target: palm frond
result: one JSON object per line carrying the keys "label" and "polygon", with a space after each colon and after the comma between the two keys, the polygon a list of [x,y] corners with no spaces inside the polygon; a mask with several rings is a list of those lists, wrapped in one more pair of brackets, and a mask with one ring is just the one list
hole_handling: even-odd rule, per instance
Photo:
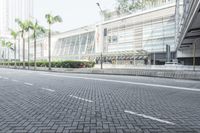
{"label": "palm frond", "polygon": [[17,18],[16,20],[15,18],[15,21],[22,30],[24,26],[24,25],[22,21],[21,20]]}
{"label": "palm frond", "polygon": [[19,31],[15,31],[11,29],[10,30],[11,33],[10,33],[13,38],[16,39],[20,32]]}
{"label": "palm frond", "polygon": [[46,14],[45,17],[47,21],[48,24],[52,24],[53,22],[53,16],[50,14]]}
{"label": "palm frond", "polygon": [[62,22],[62,18],[61,17],[57,15],[57,16],[54,17],[54,21],[57,22]]}
{"label": "palm frond", "polygon": [[6,41],[6,46],[9,48],[11,48],[13,44],[12,42],[8,41],[7,43]]}
{"label": "palm frond", "polygon": [[37,19],[36,21],[33,25],[33,22],[30,27],[32,29],[33,33],[32,38],[34,39],[40,36],[40,35],[45,33],[45,28],[44,28],[38,24]]}
{"label": "palm frond", "polygon": [[50,14],[46,14],[45,17],[47,21],[48,24],[53,24],[57,22],[62,22],[62,18],[61,17],[57,15],[58,16],[54,16]]}
{"label": "palm frond", "polygon": [[1,40],[2,47],[6,47],[6,41],[5,40]]}

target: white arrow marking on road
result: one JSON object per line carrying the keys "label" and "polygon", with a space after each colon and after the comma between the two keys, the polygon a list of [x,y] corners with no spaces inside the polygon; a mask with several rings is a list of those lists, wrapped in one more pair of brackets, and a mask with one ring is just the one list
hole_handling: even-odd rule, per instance
{"label": "white arrow marking on road", "polygon": [[126,110],[123,112],[127,113],[141,117],[148,119],[149,119],[163,123],[173,125],[175,125],[175,123],[164,120],[160,119],[150,116],[149,116],[142,114],[138,114],[138,113]]}
{"label": "white arrow marking on road", "polygon": [[29,86],[33,86],[34,85],[30,83],[26,83],[26,81],[24,84]]}
{"label": "white arrow marking on road", "polygon": [[72,95],[69,96],[80,100],[82,100],[88,102],[93,102],[93,101],[79,97]]}
{"label": "white arrow marking on road", "polygon": [[55,92],[55,90],[50,89],[46,88],[42,88],[40,89],[46,90],[51,92]]}
{"label": "white arrow marking on road", "polygon": [[175,86],[169,86],[165,85],[153,84],[144,83],[136,82],[123,81],[115,80],[106,79],[96,78],[80,77],[68,76],[60,75],[44,74],[40,74],[43,75],[58,77],[62,77],[71,78],[80,79],[91,80],[102,81],[109,82],[122,83],[126,84],[139,85],[145,86],[158,87],[172,89],[182,90],[193,91],[200,92],[200,89],[194,88],[179,87]]}

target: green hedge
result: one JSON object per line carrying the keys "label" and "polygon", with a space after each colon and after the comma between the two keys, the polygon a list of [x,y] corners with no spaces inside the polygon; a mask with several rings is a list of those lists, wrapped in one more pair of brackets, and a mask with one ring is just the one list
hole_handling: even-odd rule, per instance
{"label": "green hedge", "polygon": [[[51,66],[55,68],[90,68],[94,67],[95,63],[96,62],[86,61],[53,61],[52,63],[51,61]],[[48,67],[49,63],[46,61],[39,61],[41,62],[36,62],[37,67]],[[17,62],[17,66],[23,66],[23,62]],[[10,62],[9,64],[11,65],[9,66],[14,66],[15,63],[14,62]],[[34,66],[34,62],[30,62],[30,66]],[[28,66],[28,62],[25,62],[25,65]],[[4,65],[3,64],[3,62],[0,62],[0,65]],[[4,64],[7,65],[8,65],[8,61],[7,63],[6,61]]]}

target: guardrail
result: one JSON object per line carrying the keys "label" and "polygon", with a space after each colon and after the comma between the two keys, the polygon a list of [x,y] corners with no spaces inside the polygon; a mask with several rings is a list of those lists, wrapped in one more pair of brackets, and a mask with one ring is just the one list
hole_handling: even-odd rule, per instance
{"label": "guardrail", "polygon": [[[143,69],[158,70],[180,70],[189,71],[193,71],[193,66],[179,65],[166,66],[164,65],[137,65],[139,66],[133,65],[124,65],[108,64],[103,64],[103,68],[107,69],[111,68],[124,69]],[[200,71],[200,66],[196,66],[195,70],[198,71]],[[96,64],[95,67],[96,68],[100,68],[100,64]]]}

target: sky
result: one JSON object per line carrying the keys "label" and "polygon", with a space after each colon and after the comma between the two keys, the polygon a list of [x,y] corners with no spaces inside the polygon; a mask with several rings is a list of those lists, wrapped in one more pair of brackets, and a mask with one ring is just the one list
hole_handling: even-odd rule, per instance
{"label": "sky", "polygon": [[34,16],[39,22],[41,24],[47,27],[46,21],[44,17],[46,13],[51,13],[54,15],[59,15],[62,17],[63,21],[62,23],[56,24],[53,26],[53,30],[64,32],[65,31],[83,26],[93,24],[100,21],[101,20],[100,11],[100,10],[96,4],[98,2],[99,2],[103,10],[106,9],[113,9],[116,5],[116,0],[34,0]]}

